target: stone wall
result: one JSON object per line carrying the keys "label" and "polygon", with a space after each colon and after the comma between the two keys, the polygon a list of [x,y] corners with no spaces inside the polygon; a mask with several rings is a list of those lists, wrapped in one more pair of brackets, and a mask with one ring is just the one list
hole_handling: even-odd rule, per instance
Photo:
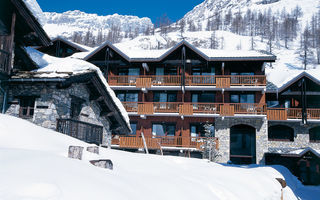
{"label": "stone wall", "polygon": [[320,126],[320,122],[314,123],[316,122],[309,122],[308,125],[304,126],[301,125],[300,122],[273,122],[273,121],[268,123],[268,126],[281,125],[289,126],[290,127],[294,129],[294,141],[268,141],[268,149],[271,151],[277,149],[284,149],[282,150],[289,149],[294,149],[301,148],[310,147],[314,149],[320,149],[320,143],[310,143],[309,136],[309,129],[319,126]]}
{"label": "stone wall", "polygon": [[59,118],[66,119],[70,118],[71,112],[71,101],[73,96],[80,98],[83,100],[81,111],[78,120],[98,125],[103,126],[103,141],[102,145],[106,146],[110,146],[111,137],[110,124],[108,120],[104,118],[100,117],[100,110],[96,103],[89,101],[89,94],[86,87],[82,84],[74,84],[70,87],[65,89],[57,89],[56,85],[50,84],[32,84],[34,85],[19,84],[9,87],[8,103],[8,107],[6,113],[18,117],[19,115],[19,109],[20,109],[18,96],[37,96],[35,103],[35,107],[34,114],[32,118],[28,120],[40,126],[51,129],[56,130],[57,119]]}
{"label": "stone wall", "polygon": [[257,118],[233,117],[217,117],[215,123],[215,136],[219,138],[220,147],[219,151],[221,155],[218,162],[227,163],[230,159],[230,128],[236,125],[248,125],[254,127],[256,130],[256,162],[260,164],[264,164],[264,155],[268,150],[268,142],[267,133],[268,123],[266,118],[256,117]]}

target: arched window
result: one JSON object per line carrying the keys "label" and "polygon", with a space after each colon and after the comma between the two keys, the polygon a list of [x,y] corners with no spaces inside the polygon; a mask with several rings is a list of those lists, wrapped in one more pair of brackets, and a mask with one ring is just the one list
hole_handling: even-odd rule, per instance
{"label": "arched window", "polygon": [[281,125],[277,125],[269,127],[268,132],[268,140],[271,141],[294,141],[294,130],[291,128],[287,126]]}
{"label": "arched window", "polygon": [[309,136],[310,142],[319,142],[320,144],[320,126],[312,128],[309,130]]}

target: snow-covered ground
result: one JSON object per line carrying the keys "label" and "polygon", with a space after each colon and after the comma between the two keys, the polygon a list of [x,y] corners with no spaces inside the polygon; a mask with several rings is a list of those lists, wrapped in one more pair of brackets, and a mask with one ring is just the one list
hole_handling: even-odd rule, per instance
{"label": "snow-covered ground", "polygon": [[[162,199],[180,199],[189,200],[199,199],[203,200],[208,199],[258,199],[279,200],[281,195],[281,186],[274,178],[285,178],[289,186],[284,189],[284,199],[288,200],[295,199],[317,199],[320,194],[320,187],[304,187],[284,168],[278,166],[274,167],[252,166],[246,167],[230,166],[210,163],[205,160],[166,156],[138,154],[100,148],[100,155],[84,152],[84,157],[82,161],[67,158],[68,145],[90,146],[88,144],[59,133],[39,127],[29,122],[13,117],[0,114],[0,199],[8,200],[35,199],[39,200],[46,199],[54,200],[59,199],[115,199],[119,200],[126,199]],[[95,167],[88,162],[92,159],[111,159],[114,164],[114,171]]]}

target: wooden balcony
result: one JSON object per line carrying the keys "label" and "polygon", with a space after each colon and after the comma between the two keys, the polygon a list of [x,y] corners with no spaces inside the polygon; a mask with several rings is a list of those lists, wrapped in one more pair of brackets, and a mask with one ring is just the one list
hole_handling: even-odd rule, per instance
{"label": "wooden balcony", "polygon": [[[167,147],[188,148],[193,148],[201,151],[203,150],[203,146],[205,142],[205,138],[201,137],[192,137],[170,136],[153,136],[151,137],[145,137],[146,144],[149,150],[150,149],[158,149]],[[117,145],[121,148],[139,149],[144,148],[144,145],[142,137],[136,136],[116,136],[117,138],[112,139],[112,145]],[[220,148],[219,147],[219,143],[218,138],[209,138],[214,140],[216,144],[216,149]]]}
{"label": "wooden balcony", "polygon": [[224,75],[206,76],[200,75],[198,76],[187,76],[186,79],[186,86],[215,86],[219,88],[228,88],[232,86],[266,86],[266,76],[264,75]]}
{"label": "wooden balcony", "polygon": [[[185,86],[215,86],[218,88],[228,88],[232,86],[266,86],[266,75],[218,75],[206,76],[200,75],[198,76],[186,76],[185,81]],[[164,76],[148,75],[141,75],[139,76],[109,76],[109,85],[114,86],[135,86],[139,88],[149,88],[152,86],[181,86],[181,75],[168,75]]]}
{"label": "wooden balcony", "polygon": [[266,115],[266,105],[262,104],[247,104],[241,103],[237,104],[219,103],[192,103],[184,102],[186,103],[176,102],[122,102],[127,111],[136,113],[140,115],[151,115],[155,113],[174,113],[178,114],[182,116],[184,115],[205,114],[215,114],[223,116],[234,116],[235,114],[246,115],[244,114],[255,115]]}
{"label": "wooden balcony", "polygon": [[[302,119],[302,109],[300,108],[268,108],[267,111],[268,120],[272,120],[277,121],[279,120],[282,121],[290,119]],[[307,109],[307,115],[308,119],[315,120],[320,120],[320,109]]]}
{"label": "wooden balcony", "polygon": [[88,143],[91,143],[99,145],[102,143],[103,131],[103,127],[97,125],[84,122],[72,119],[57,119],[57,124],[56,131],[70,136],[79,139]]}
{"label": "wooden balcony", "polygon": [[109,82],[108,82],[110,86],[135,86],[139,88],[149,88],[152,86],[180,86],[181,84],[181,76],[168,75],[164,76],[147,75],[145,76],[141,75],[139,76],[110,76],[109,78]]}

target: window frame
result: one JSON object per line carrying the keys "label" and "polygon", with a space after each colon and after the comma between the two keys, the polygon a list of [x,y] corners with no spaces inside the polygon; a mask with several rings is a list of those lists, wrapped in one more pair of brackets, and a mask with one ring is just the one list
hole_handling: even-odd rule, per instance
{"label": "window frame", "polygon": [[[19,117],[24,119],[28,119],[33,118],[34,114],[35,106],[35,101],[37,97],[35,96],[20,96],[19,99]],[[21,105],[24,104],[26,105]],[[25,113],[27,114],[24,114]]]}

